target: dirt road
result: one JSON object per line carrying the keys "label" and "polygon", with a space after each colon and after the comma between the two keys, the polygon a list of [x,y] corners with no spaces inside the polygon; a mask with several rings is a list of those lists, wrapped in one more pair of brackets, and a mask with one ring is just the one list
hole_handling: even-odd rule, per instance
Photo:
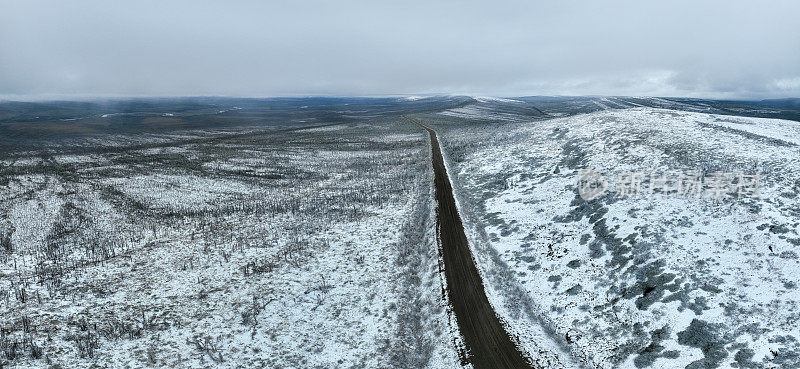
{"label": "dirt road", "polygon": [[446,169],[436,133],[431,129],[414,119],[403,116],[428,131],[431,140],[434,175],[435,195],[438,206],[437,217],[448,295],[454,311],[458,325],[468,351],[468,360],[476,369],[491,368],[510,368],[517,369],[533,368],[511,339],[486,297],[483,284],[470,250],[461,219],[456,206],[451,184]]}

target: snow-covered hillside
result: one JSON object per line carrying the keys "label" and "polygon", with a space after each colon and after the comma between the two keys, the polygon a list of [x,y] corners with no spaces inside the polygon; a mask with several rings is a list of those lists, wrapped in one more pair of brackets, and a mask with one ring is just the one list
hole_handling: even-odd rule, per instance
{"label": "snow-covered hillside", "polygon": [[[453,175],[471,228],[476,257],[483,268],[497,309],[513,330],[523,335],[537,325],[589,367],[711,368],[716,367],[800,367],[800,316],[798,279],[800,275],[800,124],[792,121],[724,116],[646,108],[598,112],[527,123],[489,124],[457,124],[452,117],[430,114],[418,118],[440,129],[440,138],[450,157]],[[668,190],[649,193],[650,175],[656,178],[698,177],[707,184],[718,174],[726,174],[730,188],[713,196],[706,187],[699,197]],[[603,196],[586,202],[577,190],[578,175],[589,168],[605,178],[609,186]],[[631,173],[642,174],[642,192],[636,197],[620,193]],[[756,192],[736,192],[739,175],[758,180]],[[539,350],[534,340],[527,340],[528,350]]]}

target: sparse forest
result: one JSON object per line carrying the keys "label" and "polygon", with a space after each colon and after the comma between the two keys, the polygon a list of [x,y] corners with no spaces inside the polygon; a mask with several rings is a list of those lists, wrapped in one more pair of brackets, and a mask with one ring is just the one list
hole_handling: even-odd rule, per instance
{"label": "sparse forest", "polygon": [[[534,368],[738,367],[742,368],[795,367],[800,361],[795,333],[797,312],[798,180],[800,133],[796,122],[771,118],[795,115],[783,105],[652,98],[484,98],[448,97],[371,100],[175,101],[118,103],[144,111],[115,115],[105,128],[89,133],[103,105],[80,105],[53,111],[24,131],[18,123],[46,105],[17,105],[0,128],[0,212],[0,368],[92,368],[96,367],[447,368],[469,365],[472,352],[464,339],[445,275],[439,198],[435,191],[431,141],[417,121],[435,131],[463,227],[466,247],[500,327]],[[739,196],[736,179],[721,198],[709,198],[706,186],[696,198],[663,190],[621,194],[625,173],[643,173],[640,185],[646,188],[663,174],[692,173],[707,184],[720,173],[758,174],[758,196]],[[587,168],[605,176],[608,186],[598,198],[583,200],[578,177]],[[187,125],[150,128],[144,121],[167,111]],[[74,125],[81,131],[54,137],[51,131]],[[76,123],[60,123],[70,114],[90,114]],[[202,115],[211,113],[214,127],[204,125]]]}
{"label": "sparse forest", "polygon": [[186,142],[181,135],[128,147],[125,138],[110,136],[94,149],[87,142],[78,153],[19,154],[2,162],[0,196],[0,366],[92,367],[109,365],[135,367],[204,367],[209,365],[265,367],[395,366],[456,361],[451,348],[453,336],[442,302],[431,210],[429,146],[421,130],[401,119],[385,118],[334,127],[250,132],[244,135],[201,134],[202,140]]}

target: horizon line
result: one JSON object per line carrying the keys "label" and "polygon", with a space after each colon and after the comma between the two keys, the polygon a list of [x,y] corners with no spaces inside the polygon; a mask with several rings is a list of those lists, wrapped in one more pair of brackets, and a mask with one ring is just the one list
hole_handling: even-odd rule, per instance
{"label": "horizon line", "polygon": [[765,98],[729,97],[705,97],[693,96],[642,94],[633,95],[573,94],[534,94],[512,95],[473,94],[465,93],[410,93],[408,94],[355,94],[351,95],[341,94],[295,94],[273,95],[175,95],[127,95],[105,94],[87,94],[65,95],[60,94],[20,95],[15,94],[5,95],[0,95],[0,103],[17,102],[74,102],[147,100],[192,99],[249,99],[258,100],[281,99],[312,99],[316,98],[343,99],[377,99],[418,97],[419,98],[467,97],[472,98],[502,98],[507,99],[537,97],[607,97],[630,98],[669,98],[703,100],[736,101],[798,100],[800,96],[794,97],[769,97]]}

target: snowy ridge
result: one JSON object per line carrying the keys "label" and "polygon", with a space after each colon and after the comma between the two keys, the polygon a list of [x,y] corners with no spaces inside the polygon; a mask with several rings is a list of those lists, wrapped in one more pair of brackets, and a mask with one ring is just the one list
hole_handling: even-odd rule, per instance
{"label": "snowy ridge", "polygon": [[[794,143],[799,137],[796,122],[767,119],[739,118],[658,109],[640,108],[600,112],[531,123],[459,128],[449,122],[441,143],[459,159],[452,166],[464,198],[476,199],[465,212],[480,246],[480,232],[485,232],[485,249],[474,249],[488,279],[518,281],[523,289],[498,288],[496,306],[515,306],[511,301],[538,300],[551,337],[565,337],[566,345],[591,367],[683,367],[689,364],[722,367],[749,362],[788,368],[798,365],[796,340],[800,327],[792,317],[800,292],[794,282],[800,275],[796,246],[800,243],[799,204],[800,153]],[[699,199],[657,195],[620,199],[609,195],[589,203],[579,198],[575,190],[577,172],[585,167],[606,175],[613,187],[623,173],[633,171],[647,174],[680,171],[761,173],[760,198]],[[503,313],[508,325],[526,324],[512,308]],[[501,273],[488,255],[494,252],[511,273]],[[733,132],[733,128],[757,135]]]}

